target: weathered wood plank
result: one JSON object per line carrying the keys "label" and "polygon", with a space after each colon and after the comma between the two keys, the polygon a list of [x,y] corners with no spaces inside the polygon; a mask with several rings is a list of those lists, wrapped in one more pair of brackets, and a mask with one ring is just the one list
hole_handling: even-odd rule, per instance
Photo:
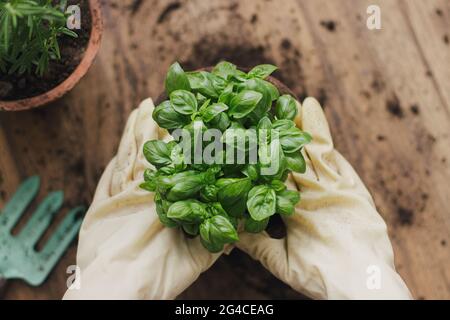
{"label": "weathered wood plank", "polygon": [[[444,12],[448,11],[444,2],[402,1],[378,1],[382,11],[383,26],[381,31],[369,31],[365,25],[365,9],[371,3],[347,1],[338,3],[321,1],[299,2],[307,18],[316,42],[326,78],[330,84],[327,112],[337,147],[355,167],[374,195],[375,201],[388,223],[395,250],[398,269],[417,297],[434,298],[448,297],[449,291],[448,264],[450,253],[446,247],[450,228],[450,212],[446,204],[446,196],[450,191],[449,183],[450,169],[446,161],[450,158],[449,135],[448,98],[442,93],[448,89],[447,73],[450,68],[449,48],[441,47],[432,49],[432,44],[439,40],[440,46],[443,28],[428,32],[422,30],[422,37],[420,41],[410,25],[420,25],[421,21],[434,21],[438,7]],[[327,33],[320,29],[319,22],[326,20],[336,21],[335,31]],[[435,69],[436,75],[429,75],[429,68]],[[410,16],[410,10],[416,14]]]}
{"label": "weathered wood plank", "polygon": [[[244,67],[269,61],[281,67],[277,76],[293,89],[299,97],[317,96],[324,104],[337,147],[354,166],[372,193],[380,212],[387,221],[396,254],[396,265],[417,298],[450,298],[450,250],[450,212],[446,203],[450,190],[449,146],[450,122],[450,47],[444,39],[450,31],[450,3],[445,0],[378,1],[382,11],[382,30],[372,32],[366,28],[366,9],[370,1],[283,0],[282,5],[276,0],[212,1],[115,0],[104,2],[105,34],[98,59],[86,77],[68,96],[48,107],[33,111],[0,114],[0,206],[12,193],[23,178],[37,173],[44,177],[40,200],[49,189],[64,189],[68,200],[67,208],[82,203],[90,203],[100,174],[115,152],[128,114],[144,98],[157,96],[162,91],[165,72],[175,59],[190,69],[213,64],[221,59],[228,59]],[[300,296],[275,279],[258,264],[236,250],[229,257],[224,257],[183,294],[183,298],[296,298]],[[41,298],[60,298],[65,289],[66,268],[76,260],[73,245],[42,288],[31,288],[18,281],[11,282],[7,295],[10,299]]]}

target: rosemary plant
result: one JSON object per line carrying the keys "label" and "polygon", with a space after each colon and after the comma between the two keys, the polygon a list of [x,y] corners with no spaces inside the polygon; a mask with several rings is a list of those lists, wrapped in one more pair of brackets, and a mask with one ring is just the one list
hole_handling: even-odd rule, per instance
{"label": "rosemary plant", "polygon": [[66,22],[67,16],[64,12],[67,4],[67,0],[56,1],[48,0],[0,0],[0,70],[2,73],[15,74],[22,74],[26,72],[30,73],[34,71],[38,76],[43,76],[48,69],[50,60],[61,60],[61,55],[58,40],[63,34],[72,37],[77,37],[76,33],[66,27]]}

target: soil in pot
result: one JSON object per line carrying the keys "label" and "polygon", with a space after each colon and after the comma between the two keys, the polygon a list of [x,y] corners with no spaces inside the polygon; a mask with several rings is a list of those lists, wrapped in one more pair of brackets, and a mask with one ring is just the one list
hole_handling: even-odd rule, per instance
{"label": "soil in pot", "polygon": [[18,100],[33,97],[49,91],[64,81],[74,71],[81,61],[83,57],[89,41],[91,30],[91,16],[88,0],[69,0],[67,5],[79,5],[81,10],[81,29],[75,31],[79,37],[75,38],[63,35],[58,39],[61,53],[61,60],[50,60],[48,71],[41,77],[33,73],[25,73],[21,75],[15,74],[0,74],[0,100],[9,101]]}

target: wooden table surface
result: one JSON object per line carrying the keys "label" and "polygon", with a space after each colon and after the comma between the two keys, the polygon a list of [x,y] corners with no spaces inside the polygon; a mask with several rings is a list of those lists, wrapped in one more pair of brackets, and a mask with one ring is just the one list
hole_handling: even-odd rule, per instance
{"label": "wooden table surface", "polygon": [[[210,1],[116,0],[103,2],[105,31],[99,56],[89,73],[69,95],[54,104],[32,111],[16,113],[0,113],[0,208],[22,180],[33,174],[42,175],[43,185],[39,199],[49,190],[64,189],[68,208],[81,203],[89,204],[102,171],[115,152],[128,115],[145,97],[157,97],[162,90],[166,70],[175,59],[189,69],[210,65],[225,58],[243,67],[265,62],[277,64],[281,69],[277,75],[300,97],[315,96],[323,103],[337,147],[355,168],[373,195],[379,211],[386,221],[394,248],[397,268],[417,299],[450,298],[450,117],[450,0],[384,0],[370,1],[282,0]],[[237,250],[222,258],[183,294],[182,298],[301,298],[301,296],[273,277],[256,262]],[[6,295],[10,299],[59,299],[66,289],[66,267],[75,263],[75,243],[42,287],[32,288],[19,281],[10,282]],[[366,7],[375,2],[381,7],[382,30],[369,30],[366,26]]]}

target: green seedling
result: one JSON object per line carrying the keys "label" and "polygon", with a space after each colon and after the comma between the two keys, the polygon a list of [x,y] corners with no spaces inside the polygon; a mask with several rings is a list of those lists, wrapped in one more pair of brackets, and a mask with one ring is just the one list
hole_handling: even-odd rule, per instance
{"label": "green seedling", "polygon": [[[280,95],[278,89],[266,78],[278,68],[272,65],[260,65],[245,73],[229,62],[221,62],[210,71],[185,72],[178,63],[174,63],[169,69],[165,84],[168,98],[154,109],[153,118],[159,126],[172,132],[181,127],[191,132],[196,125],[203,131],[216,128],[222,134],[221,141],[223,145],[234,145],[234,140],[228,141],[229,137],[237,138],[237,148],[245,154],[251,152],[250,142],[256,142],[259,154],[258,161],[251,163],[229,164],[225,161],[211,164],[188,161],[183,157],[179,142],[174,141],[167,143],[155,140],[147,142],[144,147],[144,156],[154,166],[145,172],[142,188],[155,194],[157,214],[164,225],[171,228],[181,228],[190,236],[200,236],[202,244],[211,252],[220,252],[224,245],[238,241],[237,227],[241,220],[246,231],[255,233],[264,231],[274,214],[292,215],[300,198],[300,192],[287,190],[284,183],[291,171],[304,173],[307,166],[300,150],[313,139],[309,134],[298,129],[293,121],[297,113],[296,99],[289,95]],[[245,134],[253,128],[258,132],[266,131],[272,134],[264,140]],[[275,164],[278,170],[269,175],[264,174],[264,169]],[[276,147],[278,151],[276,158],[265,152]],[[217,158],[227,159],[228,148]],[[237,129],[238,134],[226,135]]]}

